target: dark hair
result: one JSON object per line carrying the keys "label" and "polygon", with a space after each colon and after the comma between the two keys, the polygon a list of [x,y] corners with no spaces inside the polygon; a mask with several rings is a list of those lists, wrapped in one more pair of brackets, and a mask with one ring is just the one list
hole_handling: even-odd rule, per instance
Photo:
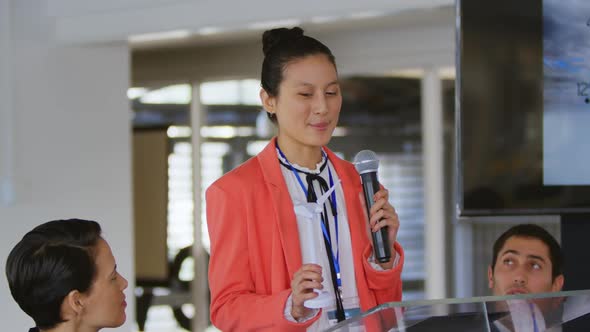
{"label": "dark hair", "polygon": [[560,245],[553,236],[542,227],[534,224],[520,224],[510,228],[501,235],[495,242],[493,248],[493,256],[491,265],[492,271],[493,271],[499,253],[509,238],[514,237],[534,238],[540,240],[548,247],[549,255],[552,265],[552,280],[563,273],[562,269],[563,267],[563,257]]}
{"label": "dark hair", "polygon": [[[280,28],[268,30],[264,32],[262,37],[264,58],[262,66],[261,77],[261,84],[263,89],[271,96],[277,96],[279,93],[279,86],[283,79],[283,72],[286,65],[291,61],[312,55],[320,54],[324,54],[336,68],[335,58],[330,49],[325,45],[314,38],[304,35],[303,31],[300,27],[289,28]],[[266,113],[273,122],[276,122],[276,118],[269,113]]]}
{"label": "dark hair", "polygon": [[62,302],[67,295],[74,289],[84,293],[90,288],[96,271],[95,262],[95,247],[100,239],[101,229],[100,225],[93,221],[74,219],[49,221],[28,232],[9,254],[6,265],[6,274],[12,296],[24,312],[33,318],[38,328],[45,329],[53,328],[58,324],[64,322],[60,314]]}

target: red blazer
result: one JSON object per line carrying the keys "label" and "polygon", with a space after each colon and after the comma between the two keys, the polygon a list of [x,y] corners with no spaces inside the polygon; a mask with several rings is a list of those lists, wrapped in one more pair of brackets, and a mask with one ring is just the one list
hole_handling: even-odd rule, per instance
{"label": "red blazer", "polygon": [[[209,268],[209,282],[211,294],[211,320],[215,326],[224,331],[262,330],[267,331],[305,331],[319,316],[304,323],[293,323],[284,318],[285,303],[291,292],[290,283],[295,272],[301,267],[302,263],[297,223],[291,198],[280,168],[275,147],[276,137],[257,155],[219,179],[208,188],[206,194],[206,205],[208,229],[211,242],[211,254]],[[362,188],[359,175],[352,164],[339,158],[326,148],[327,154],[342,182],[350,229],[356,283],[362,312],[382,303],[401,300],[401,274],[404,258],[402,247],[395,243],[394,248],[401,257],[397,266],[387,271],[375,271],[367,261],[372,249],[366,225],[367,219],[361,202]]]}

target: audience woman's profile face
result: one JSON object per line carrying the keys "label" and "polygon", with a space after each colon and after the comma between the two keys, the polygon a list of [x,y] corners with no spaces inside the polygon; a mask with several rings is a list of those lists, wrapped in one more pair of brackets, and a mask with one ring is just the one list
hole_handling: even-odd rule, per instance
{"label": "audience woman's profile face", "polygon": [[540,293],[560,291],[563,285],[563,274],[553,278],[552,273],[552,262],[549,253],[549,248],[545,243],[536,238],[513,236],[508,239],[500,250],[498,254],[494,269],[489,266],[488,273],[489,288],[493,290],[493,295],[505,295],[531,293]]}
{"label": "audience woman's profile face", "polygon": [[126,318],[125,310],[126,306],[125,296],[123,290],[127,288],[128,284],[127,280],[120,275],[116,269],[116,263],[110,247],[104,239],[100,238],[95,249],[95,255],[96,273],[90,289],[86,292],[79,294],[80,316],[79,319],[82,325],[87,326],[93,330],[97,330],[104,327],[110,328],[120,326],[125,322]]}

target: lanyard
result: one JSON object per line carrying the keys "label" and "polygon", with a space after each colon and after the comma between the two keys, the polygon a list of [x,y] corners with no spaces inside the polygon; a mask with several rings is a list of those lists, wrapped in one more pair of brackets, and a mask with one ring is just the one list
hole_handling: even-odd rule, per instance
{"label": "lanyard", "polygon": [[[341,288],[342,286],[339,262],[339,250],[338,246],[339,240],[338,221],[337,208],[336,194],[334,189],[330,196],[329,202],[332,208],[334,219],[336,235],[336,255],[334,255],[332,250],[329,250],[328,254],[332,256],[332,260],[336,274],[338,288]],[[308,197],[308,191],[302,181],[297,171],[288,160],[277,144],[277,149],[280,155],[286,162],[292,172],[295,176],[306,197]],[[327,220],[324,219],[324,215],[322,213],[321,220],[321,227],[324,238],[332,249],[332,244],[327,227]],[[330,189],[334,184],[334,183],[329,163],[328,166],[329,183]],[[326,153],[322,150],[322,155],[327,159]]]}
{"label": "lanyard", "polygon": [[538,332],[539,330],[538,328],[534,310],[535,308],[534,304],[531,302],[529,302],[529,306],[532,313],[533,326],[534,332]]}

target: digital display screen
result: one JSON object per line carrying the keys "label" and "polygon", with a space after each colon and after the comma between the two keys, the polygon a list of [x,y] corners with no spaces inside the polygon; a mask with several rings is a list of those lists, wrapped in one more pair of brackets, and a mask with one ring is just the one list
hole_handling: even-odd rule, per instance
{"label": "digital display screen", "polygon": [[477,1],[461,0],[457,2],[457,126],[458,210],[460,215],[556,214],[590,211],[590,168],[590,125],[590,1],[562,0],[517,0]]}
{"label": "digital display screen", "polygon": [[543,167],[544,185],[590,185],[590,17],[590,1],[568,0],[543,0],[543,55],[544,89],[543,138],[544,150]]}

